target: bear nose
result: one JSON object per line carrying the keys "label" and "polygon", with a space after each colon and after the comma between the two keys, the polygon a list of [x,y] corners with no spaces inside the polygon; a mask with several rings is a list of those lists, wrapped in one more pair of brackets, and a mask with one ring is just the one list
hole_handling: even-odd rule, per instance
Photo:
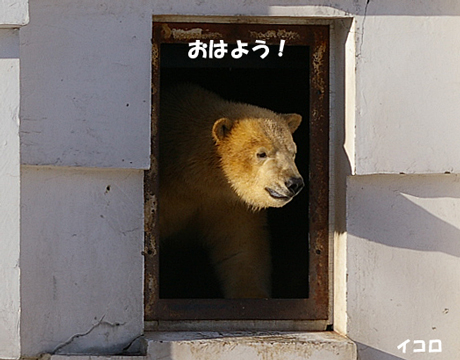
{"label": "bear nose", "polygon": [[302,178],[303,177],[290,177],[285,183],[286,188],[292,193],[292,197],[293,196],[297,194],[301,191],[304,186],[304,182]]}

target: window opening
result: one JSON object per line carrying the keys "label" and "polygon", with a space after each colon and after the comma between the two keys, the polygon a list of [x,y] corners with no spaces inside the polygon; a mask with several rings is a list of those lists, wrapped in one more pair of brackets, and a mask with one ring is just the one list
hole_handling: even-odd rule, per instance
{"label": "window opening", "polygon": [[[155,23],[154,28],[152,105],[152,142],[153,156],[152,168],[146,175],[146,320],[167,319],[326,319],[328,312],[327,256],[328,233],[327,228],[328,198],[328,26],[167,23]],[[157,128],[161,90],[173,84],[184,82],[195,83],[229,100],[249,103],[281,113],[297,113],[302,115],[302,123],[293,136],[298,148],[296,164],[306,183],[305,189],[283,208],[268,209],[268,221],[271,240],[272,268],[272,298],[267,300],[249,299],[222,299],[222,293],[205,249],[193,242],[179,247],[172,240],[159,245],[155,219],[157,206],[152,201],[157,190],[157,160],[164,161],[158,153],[157,135],[161,136],[161,128]],[[184,34],[198,28],[203,43],[209,43],[209,35],[218,33],[229,46],[229,51],[223,59],[188,58],[189,43],[198,38],[173,38],[174,31]],[[270,54],[262,60],[259,53],[251,51],[245,56],[235,60],[229,55],[238,40],[253,44],[264,35]],[[278,55],[282,37],[278,34],[289,34],[295,38],[286,39],[282,56]]]}
{"label": "window opening", "polygon": [[[304,176],[308,188],[308,176],[309,131],[308,127],[309,103],[309,81],[308,66],[309,50],[307,46],[286,46],[282,59],[278,54],[278,45],[269,45],[271,55],[262,60],[257,53],[251,52],[246,56],[239,59],[212,59],[190,60],[187,55],[189,48],[188,44],[162,44],[160,54],[160,90],[179,83],[188,82],[197,84],[220,95],[224,99],[252,104],[272,110],[279,113],[300,113],[304,121],[293,135],[298,148],[296,163],[300,173]],[[288,204],[281,209],[268,208],[268,214],[272,253],[272,298],[308,298],[308,205],[308,191],[302,191]],[[160,298],[222,298],[220,287],[208,258],[206,250],[198,241],[180,245],[173,241],[166,241],[160,245]]]}

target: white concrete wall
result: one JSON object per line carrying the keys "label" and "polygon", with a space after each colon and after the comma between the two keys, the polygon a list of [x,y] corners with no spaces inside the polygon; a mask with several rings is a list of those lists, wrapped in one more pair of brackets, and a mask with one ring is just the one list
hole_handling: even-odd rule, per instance
{"label": "white concrete wall", "polygon": [[28,13],[27,0],[6,0],[0,2],[0,235],[1,253],[0,266],[0,358],[17,358],[21,355],[20,336],[20,241],[20,167],[19,144],[19,107],[20,103],[19,76],[19,32],[17,28],[26,24],[28,20]]}
{"label": "white concrete wall", "polygon": [[[376,14],[367,16],[361,27],[362,35],[358,45],[357,76],[356,161],[356,174],[393,173],[439,173],[460,171],[460,143],[457,138],[460,131],[460,86],[460,68],[457,63],[460,56],[460,16],[453,16],[456,8],[442,16],[432,16],[428,8],[426,16],[401,16],[379,15],[379,9],[375,9]],[[368,7],[368,15],[375,6],[371,0]]]}
{"label": "white concrete wall", "polygon": [[[459,331],[460,315],[460,217],[460,175],[438,175],[420,176],[389,175],[379,176],[350,177],[348,196],[348,335],[359,344],[361,360],[400,359],[457,359],[460,353]],[[442,353],[429,353],[429,341],[439,339],[442,343]],[[414,339],[426,342],[426,353],[414,353],[413,349],[420,349],[422,345],[413,343]],[[410,340],[405,355],[397,346],[408,339]]]}
{"label": "white concrete wall", "polygon": [[29,19],[28,10],[28,0],[2,0],[0,3],[0,28],[17,28],[23,26],[27,24]]}
{"label": "white concrete wall", "polygon": [[151,15],[142,2],[106,1],[32,1],[30,5],[31,23],[21,30],[21,159],[23,166],[21,176],[21,297],[22,301],[21,324],[21,356],[34,356],[42,352],[110,354],[118,353],[143,332],[143,170],[150,165],[150,62]]}
{"label": "white concrete wall", "polygon": [[150,90],[151,14],[143,1],[47,1],[34,0],[30,2],[31,23],[21,31],[21,87],[22,91],[21,114],[21,157],[22,164],[111,168],[148,168],[150,159]]}
{"label": "white concrete wall", "polygon": [[22,273],[21,284],[22,307],[21,320],[21,339],[23,356],[32,356],[42,352],[75,353],[118,353],[143,331],[143,255],[143,217],[142,202],[143,171],[137,170],[91,170],[64,168],[23,167],[21,177],[21,269]]}
{"label": "white concrete wall", "polygon": [[20,353],[19,333],[20,327],[20,278],[19,255],[20,246],[19,239],[19,183],[20,171],[19,148],[19,37],[18,30],[0,29],[0,241],[1,247],[0,268],[0,358],[11,358],[18,357]]}

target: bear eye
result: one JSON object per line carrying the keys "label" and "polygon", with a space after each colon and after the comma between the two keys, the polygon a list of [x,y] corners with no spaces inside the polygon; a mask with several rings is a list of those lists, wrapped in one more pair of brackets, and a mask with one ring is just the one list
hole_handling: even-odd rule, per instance
{"label": "bear eye", "polygon": [[260,159],[265,159],[267,157],[267,153],[265,151],[261,151],[257,153],[257,157]]}

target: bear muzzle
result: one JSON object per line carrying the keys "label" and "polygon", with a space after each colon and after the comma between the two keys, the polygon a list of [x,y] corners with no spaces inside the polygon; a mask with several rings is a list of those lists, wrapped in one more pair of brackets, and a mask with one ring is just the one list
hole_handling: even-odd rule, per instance
{"label": "bear muzzle", "polygon": [[271,188],[265,188],[271,197],[277,200],[288,201],[290,200],[300,192],[304,186],[304,182],[302,177],[291,177],[285,182],[285,186],[287,191],[275,190]]}

